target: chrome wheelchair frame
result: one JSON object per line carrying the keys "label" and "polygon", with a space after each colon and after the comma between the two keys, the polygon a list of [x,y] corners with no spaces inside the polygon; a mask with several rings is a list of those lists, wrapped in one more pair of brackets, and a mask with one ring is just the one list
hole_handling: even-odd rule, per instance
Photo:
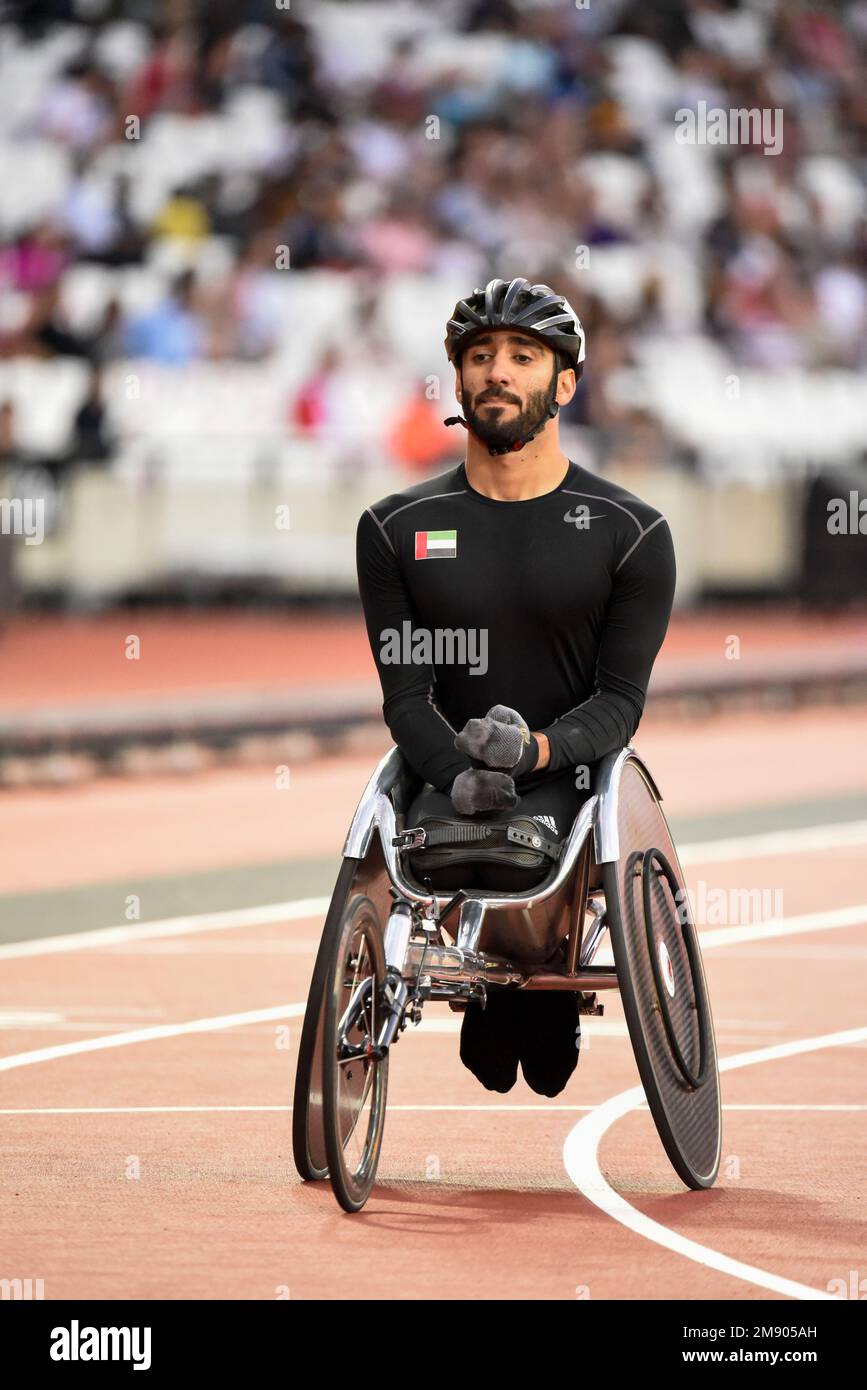
{"label": "chrome wheelchair frame", "polygon": [[[638,1067],[660,1138],[677,1172],[690,1187],[709,1187],[717,1177],[720,1151],[719,1083],[710,1007],[694,925],[683,907],[684,880],[653,775],[631,743],[598,762],[593,785],[549,874],[529,892],[493,892],[488,889],[428,890],[404,866],[400,851],[423,844],[423,831],[404,822],[419,781],[396,746],[383,755],[363,792],[344,843],[342,863],[317,956],[299,1052],[293,1115],[293,1149],[297,1170],[307,1180],[330,1177],[337,1199],[347,1212],[361,1209],[373,1185],[382,1134],[389,1049],[430,1001],[447,1001],[455,1011],[478,1006],[492,987],[577,991],[579,1013],[602,1014],[597,992],[619,989]],[[362,1129],[360,1118],[369,1100],[376,1111],[355,1168],[348,1166],[347,1151]],[[615,967],[592,964],[607,931],[611,934]],[[601,872],[602,886],[590,884],[592,869]]]}
{"label": "chrome wheelchair frame", "polygon": [[[571,989],[617,989],[616,972],[591,964],[605,933],[604,909],[594,901],[594,923],[586,939],[577,939],[566,977],[539,969],[535,956],[551,954],[551,938],[565,918],[564,907],[576,908],[580,895],[568,892],[583,853],[583,868],[588,871],[591,836],[594,862],[599,865],[619,858],[617,813],[620,776],[627,759],[639,764],[657,796],[659,792],[647,767],[631,744],[600,761],[595,790],[582,805],[562,849],[559,863],[531,892],[503,893],[479,889],[460,890],[458,925],[453,945],[425,943],[425,970],[441,991],[430,995],[437,998],[460,997],[460,987],[485,982],[504,984],[517,983],[528,988],[562,988],[566,978]],[[399,816],[391,796],[406,770],[400,750],[394,747],[382,758],[362,795],[344,844],[343,857],[366,861],[377,835],[386,872],[393,888],[407,902],[420,909],[425,919],[444,925],[442,914],[456,895],[442,892],[429,893],[403,869],[399,849],[424,843],[412,827],[398,831]],[[387,963],[400,969],[399,945],[396,939]],[[410,970],[419,963],[419,951],[410,951],[404,963]],[[484,932],[487,919],[499,913],[498,930]],[[583,898],[591,897],[586,871]],[[573,923],[566,921],[565,937]],[[497,954],[491,954],[491,937]]]}

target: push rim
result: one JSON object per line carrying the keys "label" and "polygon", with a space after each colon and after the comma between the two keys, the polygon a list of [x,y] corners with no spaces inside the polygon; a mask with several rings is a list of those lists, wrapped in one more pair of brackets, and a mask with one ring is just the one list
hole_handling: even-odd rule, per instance
{"label": "push rim", "polygon": [[350,904],[335,954],[323,1048],[323,1070],[327,1151],[330,1171],[338,1200],[352,1211],[364,1202],[375,1178],[384,1125],[388,1056],[376,1054],[376,1044],[386,1018],[380,995],[385,976],[384,953],[380,920],[374,905],[366,896]]}

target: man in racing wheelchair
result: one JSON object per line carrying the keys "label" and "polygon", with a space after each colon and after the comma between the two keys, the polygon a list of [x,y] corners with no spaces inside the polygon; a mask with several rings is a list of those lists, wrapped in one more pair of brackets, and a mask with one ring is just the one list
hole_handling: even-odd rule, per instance
{"label": "man in racing wheelchair", "polygon": [[[493,281],[456,305],[444,344],[456,371],[456,395],[465,415],[448,421],[466,427],[466,458],[456,468],[382,499],[362,513],[357,530],[357,570],[368,635],[384,694],[383,715],[396,744],[424,784],[407,813],[406,825],[427,828],[427,844],[410,858],[414,875],[433,889],[484,888],[525,892],[546,878],[590,788],[590,773],[601,757],[628,744],[641,718],[651,669],[667,630],[675,586],[675,561],[670,529],[661,513],[631,493],[570,461],[560,448],[558,410],[571,400],[583,371],[586,335],[570,303],[547,286],[519,279]],[[530,1088],[548,1097],[561,1093],[577,1063],[580,1038],[579,997],[574,991],[489,990],[486,1007],[467,1006],[461,1032],[460,1058],[487,1089],[507,1093],[521,1068]],[[505,831],[513,823],[531,825],[531,840],[516,846]]]}

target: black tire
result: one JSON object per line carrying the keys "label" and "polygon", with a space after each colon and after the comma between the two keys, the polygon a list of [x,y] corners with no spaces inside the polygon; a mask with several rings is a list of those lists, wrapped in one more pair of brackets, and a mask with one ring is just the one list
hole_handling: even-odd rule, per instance
{"label": "black tire", "polygon": [[322,1112],[322,1084],[321,1057],[323,1016],[322,1005],[325,981],[333,957],[356,872],[361,861],[356,858],[343,858],[324,924],[307,998],[296,1068],[292,1124],[293,1157],[297,1171],[306,1182],[328,1178],[328,1170]]}
{"label": "black tire", "polygon": [[[672,1166],[688,1187],[697,1190],[712,1186],[718,1174],[721,1150],[721,1112],[719,1078],[713,1023],[701,953],[686,894],[683,874],[662,808],[639,764],[631,759],[623,767],[618,799],[619,861],[602,865],[607,917],[623,1007],[634,1055],[654,1123]],[[645,903],[651,903],[652,922],[646,920]]]}
{"label": "black tire", "polygon": [[[388,1053],[381,1057],[339,1058],[343,1042],[360,1043],[365,1036],[376,1038],[382,1026],[381,993],[386,973],[383,925],[378,910],[369,896],[358,894],[349,902],[332,956],[324,988],[322,1056],[323,1119],[328,1170],[335,1196],[346,1212],[358,1212],[367,1200],[375,1179],[384,1128],[388,1071]],[[357,1016],[344,1033],[347,1013],[358,1006]],[[362,1120],[368,1100],[367,1119]]]}

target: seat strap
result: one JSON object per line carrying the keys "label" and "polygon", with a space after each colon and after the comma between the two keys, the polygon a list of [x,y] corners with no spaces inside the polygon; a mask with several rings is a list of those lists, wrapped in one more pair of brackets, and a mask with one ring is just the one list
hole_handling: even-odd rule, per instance
{"label": "seat strap", "polygon": [[[424,832],[424,848],[430,848],[451,845],[478,843],[494,837],[500,838],[504,833],[508,841],[542,853],[554,860],[560,858],[561,848],[560,843],[548,840],[537,831],[527,831],[516,825],[503,823],[495,825],[473,822],[453,822],[448,824],[420,827]],[[408,835],[414,832],[408,829],[404,833]]]}

